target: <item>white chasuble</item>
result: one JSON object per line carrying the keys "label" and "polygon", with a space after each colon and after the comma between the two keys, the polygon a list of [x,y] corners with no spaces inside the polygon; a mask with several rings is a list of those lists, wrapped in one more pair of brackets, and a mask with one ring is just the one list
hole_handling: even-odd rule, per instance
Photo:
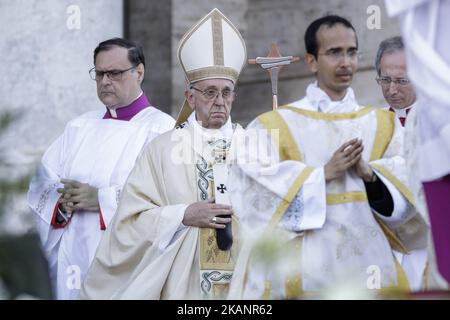
{"label": "white chasuble", "polygon": [[[141,111],[129,121],[101,119],[103,112],[91,112],[77,118],[68,123],[63,134],[51,145],[44,155],[37,174],[32,180],[28,194],[28,202],[36,217],[38,230],[49,262],[50,273],[58,299],[72,299],[77,298],[82,281],[93,258],[97,247],[103,234],[102,225],[108,226],[116,210],[121,189],[144,145],[156,136],[170,129],[174,122],[171,118],[154,108],[150,107]],[[99,204],[103,220],[101,224],[99,212],[76,211],[72,216],[70,222],[63,228],[54,228],[51,223],[60,195],[56,190],[64,186],[59,181],[64,178],[86,183],[98,189]]]}
{"label": "white chasuble", "polygon": [[[244,154],[238,155],[238,165],[232,167],[228,185],[234,211],[240,223],[241,235],[241,249],[236,265],[230,292],[230,298],[296,298],[338,286],[344,283],[358,289],[388,288],[397,287],[408,290],[406,275],[393,257],[392,248],[403,252],[426,247],[426,229],[423,220],[414,208],[411,193],[407,187],[407,179],[403,154],[403,133],[400,124],[393,113],[369,108],[363,108],[344,102],[341,108],[354,111],[343,113],[318,112],[317,107],[321,104],[309,97],[299,101],[303,108],[289,106],[261,115],[250,124],[246,131],[247,136]],[[348,171],[340,178],[325,183],[324,166],[340,146],[353,138],[363,139],[364,150],[362,155],[389,190],[394,201],[394,209],[391,217],[385,217],[372,210],[369,204],[364,183],[353,171]],[[331,106],[325,102],[324,109]],[[259,135],[257,141],[252,138]]]}
{"label": "white chasuble", "polygon": [[[234,258],[238,244],[236,238],[230,251],[219,250],[216,243],[216,233],[214,229],[184,226],[182,222],[186,208],[193,203],[206,200],[214,196],[215,185],[213,167],[216,163],[233,161],[228,154],[234,143],[234,137],[243,130],[238,126],[232,133],[232,139],[205,139],[195,133],[194,124],[184,123],[183,125],[157,138],[148,145],[132,172],[123,190],[118,211],[111,225],[106,231],[82,289],[81,299],[179,299],[222,298],[226,297],[234,265]],[[234,220],[233,229],[236,235],[238,230]]]}

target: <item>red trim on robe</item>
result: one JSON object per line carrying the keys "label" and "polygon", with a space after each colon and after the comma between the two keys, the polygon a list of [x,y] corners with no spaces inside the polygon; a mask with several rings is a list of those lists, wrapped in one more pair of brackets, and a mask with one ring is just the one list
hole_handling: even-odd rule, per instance
{"label": "red trim on robe", "polygon": [[57,202],[54,209],[51,221],[51,226],[56,229],[64,228],[70,221],[71,220],[71,216],[70,215],[69,220],[62,223],[61,224],[56,222],[56,217],[58,213],[58,208],[60,207],[60,203],[58,202]]}
{"label": "red trim on robe", "polygon": [[101,209],[100,207],[99,212],[100,228],[102,230],[106,230],[106,225],[105,225]]}

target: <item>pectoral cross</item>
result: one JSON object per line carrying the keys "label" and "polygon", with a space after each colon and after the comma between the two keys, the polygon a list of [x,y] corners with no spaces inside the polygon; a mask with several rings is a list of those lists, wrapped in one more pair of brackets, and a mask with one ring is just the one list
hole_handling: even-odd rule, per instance
{"label": "pectoral cross", "polygon": [[277,92],[278,82],[278,77],[281,70],[283,66],[299,61],[300,59],[299,57],[287,56],[281,56],[278,50],[276,43],[272,43],[269,53],[267,57],[258,57],[254,59],[249,59],[248,62],[250,64],[259,64],[263,69],[268,70],[270,76],[272,88],[273,104],[273,108],[274,110],[278,108]]}
{"label": "pectoral cross", "polygon": [[219,184],[221,185],[217,187],[217,190],[221,193],[223,194],[227,190],[225,185],[223,184]]}

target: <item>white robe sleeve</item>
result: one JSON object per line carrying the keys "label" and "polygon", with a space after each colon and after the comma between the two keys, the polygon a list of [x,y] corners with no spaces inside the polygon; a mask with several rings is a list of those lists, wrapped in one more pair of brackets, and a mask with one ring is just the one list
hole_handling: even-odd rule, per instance
{"label": "white robe sleeve", "polygon": [[50,252],[58,243],[62,234],[62,230],[53,228],[51,224],[53,215],[60,195],[56,190],[64,186],[60,183],[61,165],[61,161],[63,154],[63,136],[60,136],[48,149],[45,153],[42,159],[36,175],[31,181],[27,196],[28,205],[35,215],[38,232],[43,243],[46,251]]}
{"label": "white robe sleeve", "polygon": [[120,195],[120,190],[119,186],[111,186],[98,189],[98,198],[100,210],[101,217],[103,220],[104,226],[107,227],[110,223],[117,209],[119,199]]}
{"label": "white robe sleeve", "polygon": [[161,211],[161,215],[169,222],[165,225],[163,230],[161,230],[160,235],[158,241],[158,247],[160,251],[164,251],[169,245],[176,241],[183,230],[187,228],[182,222],[185,212],[185,210],[189,206],[185,204],[171,205],[169,211],[167,207]]}
{"label": "white robe sleeve", "polygon": [[394,207],[392,214],[388,217],[381,214],[373,210],[377,215],[380,218],[384,221],[389,225],[393,227],[403,224],[408,218],[413,217],[415,213],[412,209],[412,206],[407,200],[393,184],[381,174],[375,170],[378,177],[385,185],[389,191],[393,199]]}
{"label": "white robe sleeve", "polygon": [[296,232],[300,232],[305,230],[320,229],[324,225],[326,217],[326,202],[325,179],[323,168],[316,168],[306,180],[281,220],[280,223],[285,229]]}
{"label": "white robe sleeve", "polygon": [[[299,161],[288,160],[281,162],[277,147],[268,134],[266,138],[261,132],[267,133],[264,126],[256,119],[247,129],[246,136],[243,142],[243,146],[237,156],[237,163],[231,167],[229,180],[230,196],[235,213],[241,223],[247,224],[255,228],[263,228],[273,221],[275,213],[281,210],[281,220],[278,225],[290,231],[300,232],[304,230],[321,228],[325,222],[326,214],[326,187],[323,168],[312,168]],[[251,137],[257,137],[256,141]]]}

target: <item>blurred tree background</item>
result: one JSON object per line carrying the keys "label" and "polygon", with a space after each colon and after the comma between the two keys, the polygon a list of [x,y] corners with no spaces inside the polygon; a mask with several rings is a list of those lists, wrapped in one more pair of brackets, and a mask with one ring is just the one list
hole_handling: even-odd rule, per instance
{"label": "blurred tree background", "polygon": [[[34,298],[41,299],[52,299],[52,294],[48,271],[47,262],[41,246],[38,234],[35,231],[18,234],[0,227],[0,299]],[[0,178],[0,224],[4,224],[6,215],[14,215],[14,212],[8,212],[12,206],[8,205],[13,201],[15,197],[25,197],[28,188],[30,177],[26,176],[18,179],[12,179],[4,174]],[[17,114],[9,113],[4,113],[0,115],[0,139],[3,138],[11,124],[18,119]],[[6,150],[0,146],[0,167],[5,169],[1,171],[7,172],[8,166],[12,166],[5,159]]]}

